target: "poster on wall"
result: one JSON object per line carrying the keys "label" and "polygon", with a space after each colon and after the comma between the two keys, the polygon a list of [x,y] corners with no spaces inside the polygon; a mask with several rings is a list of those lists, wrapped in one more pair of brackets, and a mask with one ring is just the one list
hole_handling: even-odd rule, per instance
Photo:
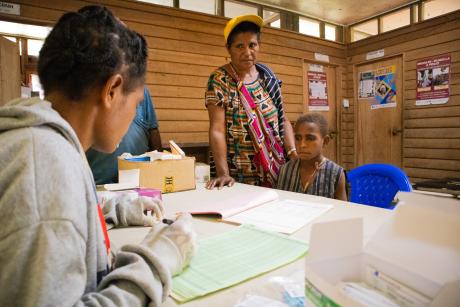
{"label": "poster on wall", "polygon": [[359,77],[359,86],[358,99],[366,99],[374,97],[374,86],[375,88],[374,81],[374,72],[372,71],[368,71],[364,72],[360,72]]}
{"label": "poster on wall", "polygon": [[416,105],[443,104],[447,103],[449,98],[450,92],[449,88],[450,80],[450,75],[451,55],[441,55],[436,57],[427,58],[417,62],[417,77],[416,100]]}
{"label": "poster on wall", "polygon": [[311,111],[329,111],[329,107],[327,93],[327,78],[325,73],[320,72],[308,71],[308,88],[309,98],[308,109]]}
{"label": "poster on wall", "polygon": [[380,68],[375,70],[374,73],[375,76],[374,81],[375,88],[374,89],[375,93],[374,97],[376,98],[371,100],[371,109],[375,109],[391,107],[396,107],[396,94],[397,92],[395,79],[395,75],[396,65]]}

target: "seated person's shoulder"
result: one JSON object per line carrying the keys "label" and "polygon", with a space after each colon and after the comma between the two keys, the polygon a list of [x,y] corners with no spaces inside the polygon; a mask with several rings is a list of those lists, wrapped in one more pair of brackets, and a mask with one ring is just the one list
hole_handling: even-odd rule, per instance
{"label": "seated person's shoulder", "polygon": [[331,160],[327,159],[326,163],[330,165],[330,167],[336,169],[341,172],[343,172],[344,168],[335,162]]}
{"label": "seated person's shoulder", "polygon": [[7,192],[0,199],[0,209],[4,218],[16,217],[15,225],[7,224],[12,227],[20,228],[46,221],[57,220],[68,220],[79,223],[86,222],[86,210],[88,183],[89,174],[86,174],[84,161],[77,149],[78,144],[74,144],[53,128],[41,127],[23,128],[9,131],[7,137],[11,142],[0,154],[3,156],[14,153],[13,159],[8,166],[8,171],[3,172],[0,181],[0,185],[4,187]]}

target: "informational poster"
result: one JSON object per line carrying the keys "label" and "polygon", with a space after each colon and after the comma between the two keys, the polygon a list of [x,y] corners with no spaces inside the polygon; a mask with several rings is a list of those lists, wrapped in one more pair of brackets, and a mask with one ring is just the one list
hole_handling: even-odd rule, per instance
{"label": "informational poster", "polygon": [[324,72],[324,66],[319,64],[309,64],[309,69],[307,69],[311,72]]}
{"label": "informational poster", "polygon": [[374,97],[374,90],[375,86],[374,73],[373,71],[367,71],[365,72],[360,72],[359,77],[359,84],[358,99],[368,99]]}
{"label": "informational poster", "polygon": [[327,93],[327,80],[326,73],[320,72],[308,71],[308,81],[309,103],[309,110],[314,111],[329,111],[329,107]]}
{"label": "informational poster", "polygon": [[376,109],[390,107],[396,107],[396,94],[397,92],[395,79],[395,75],[396,65],[385,67],[374,70],[375,99],[371,99],[371,109]]}
{"label": "informational poster", "polygon": [[449,86],[450,82],[450,75],[451,55],[441,55],[436,57],[427,58],[417,62],[417,74],[416,105],[443,104],[447,103],[449,98],[450,92]]}

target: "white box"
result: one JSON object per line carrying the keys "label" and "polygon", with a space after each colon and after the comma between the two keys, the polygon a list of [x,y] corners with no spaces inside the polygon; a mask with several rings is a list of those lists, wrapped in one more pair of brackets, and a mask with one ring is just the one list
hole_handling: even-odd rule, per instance
{"label": "white box", "polygon": [[460,306],[460,200],[456,199],[408,192],[399,192],[397,196],[401,201],[389,217],[365,245],[363,242],[363,220],[359,218],[312,224],[310,247],[306,260],[305,280],[306,299],[320,306],[335,303],[344,306],[363,306],[339,291],[338,283],[348,281],[359,282],[364,280],[367,266],[372,267],[411,289],[429,298],[431,302],[428,306]]}
{"label": "white box", "polygon": [[195,165],[195,181],[198,183],[207,183],[210,179],[210,165],[204,163],[198,162],[196,162]]}

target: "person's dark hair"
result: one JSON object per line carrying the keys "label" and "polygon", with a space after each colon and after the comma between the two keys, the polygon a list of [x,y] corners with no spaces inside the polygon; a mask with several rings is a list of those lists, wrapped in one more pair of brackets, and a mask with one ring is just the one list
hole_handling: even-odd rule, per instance
{"label": "person's dark hair", "polygon": [[251,22],[245,21],[237,25],[230,33],[227,39],[227,48],[229,49],[234,41],[236,35],[237,35],[241,33],[246,33],[248,32],[253,33],[257,35],[257,40],[260,41],[260,27],[255,24]]}
{"label": "person's dark hair", "polygon": [[101,86],[112,76],[118,72],[124,76],[124,92],[130,92],[135,87],[144,82],[147,57],[147,45],[145,39],[139,34],[129,29],[116,18],[107,8],[99,6],[87,6],[82,8],[77,12],[66,13],[61,17],[47,37],[39,54],[38,67],[38,74],[46,95],[51,92],[58,90],[73,100],[79,100],[85,95],[87,90],[95,86]]}
{"label": "person's dark hair", "polygon": [[323,138],[328,135],[328,131],[329,129],[327,120],[322,114],[318,113],[308,113],[310,114],[301,115],[297,120],[295,126],[296,127],[300,126],[303,123],[313,123],[317,125],[319,127],[320,133]]}

